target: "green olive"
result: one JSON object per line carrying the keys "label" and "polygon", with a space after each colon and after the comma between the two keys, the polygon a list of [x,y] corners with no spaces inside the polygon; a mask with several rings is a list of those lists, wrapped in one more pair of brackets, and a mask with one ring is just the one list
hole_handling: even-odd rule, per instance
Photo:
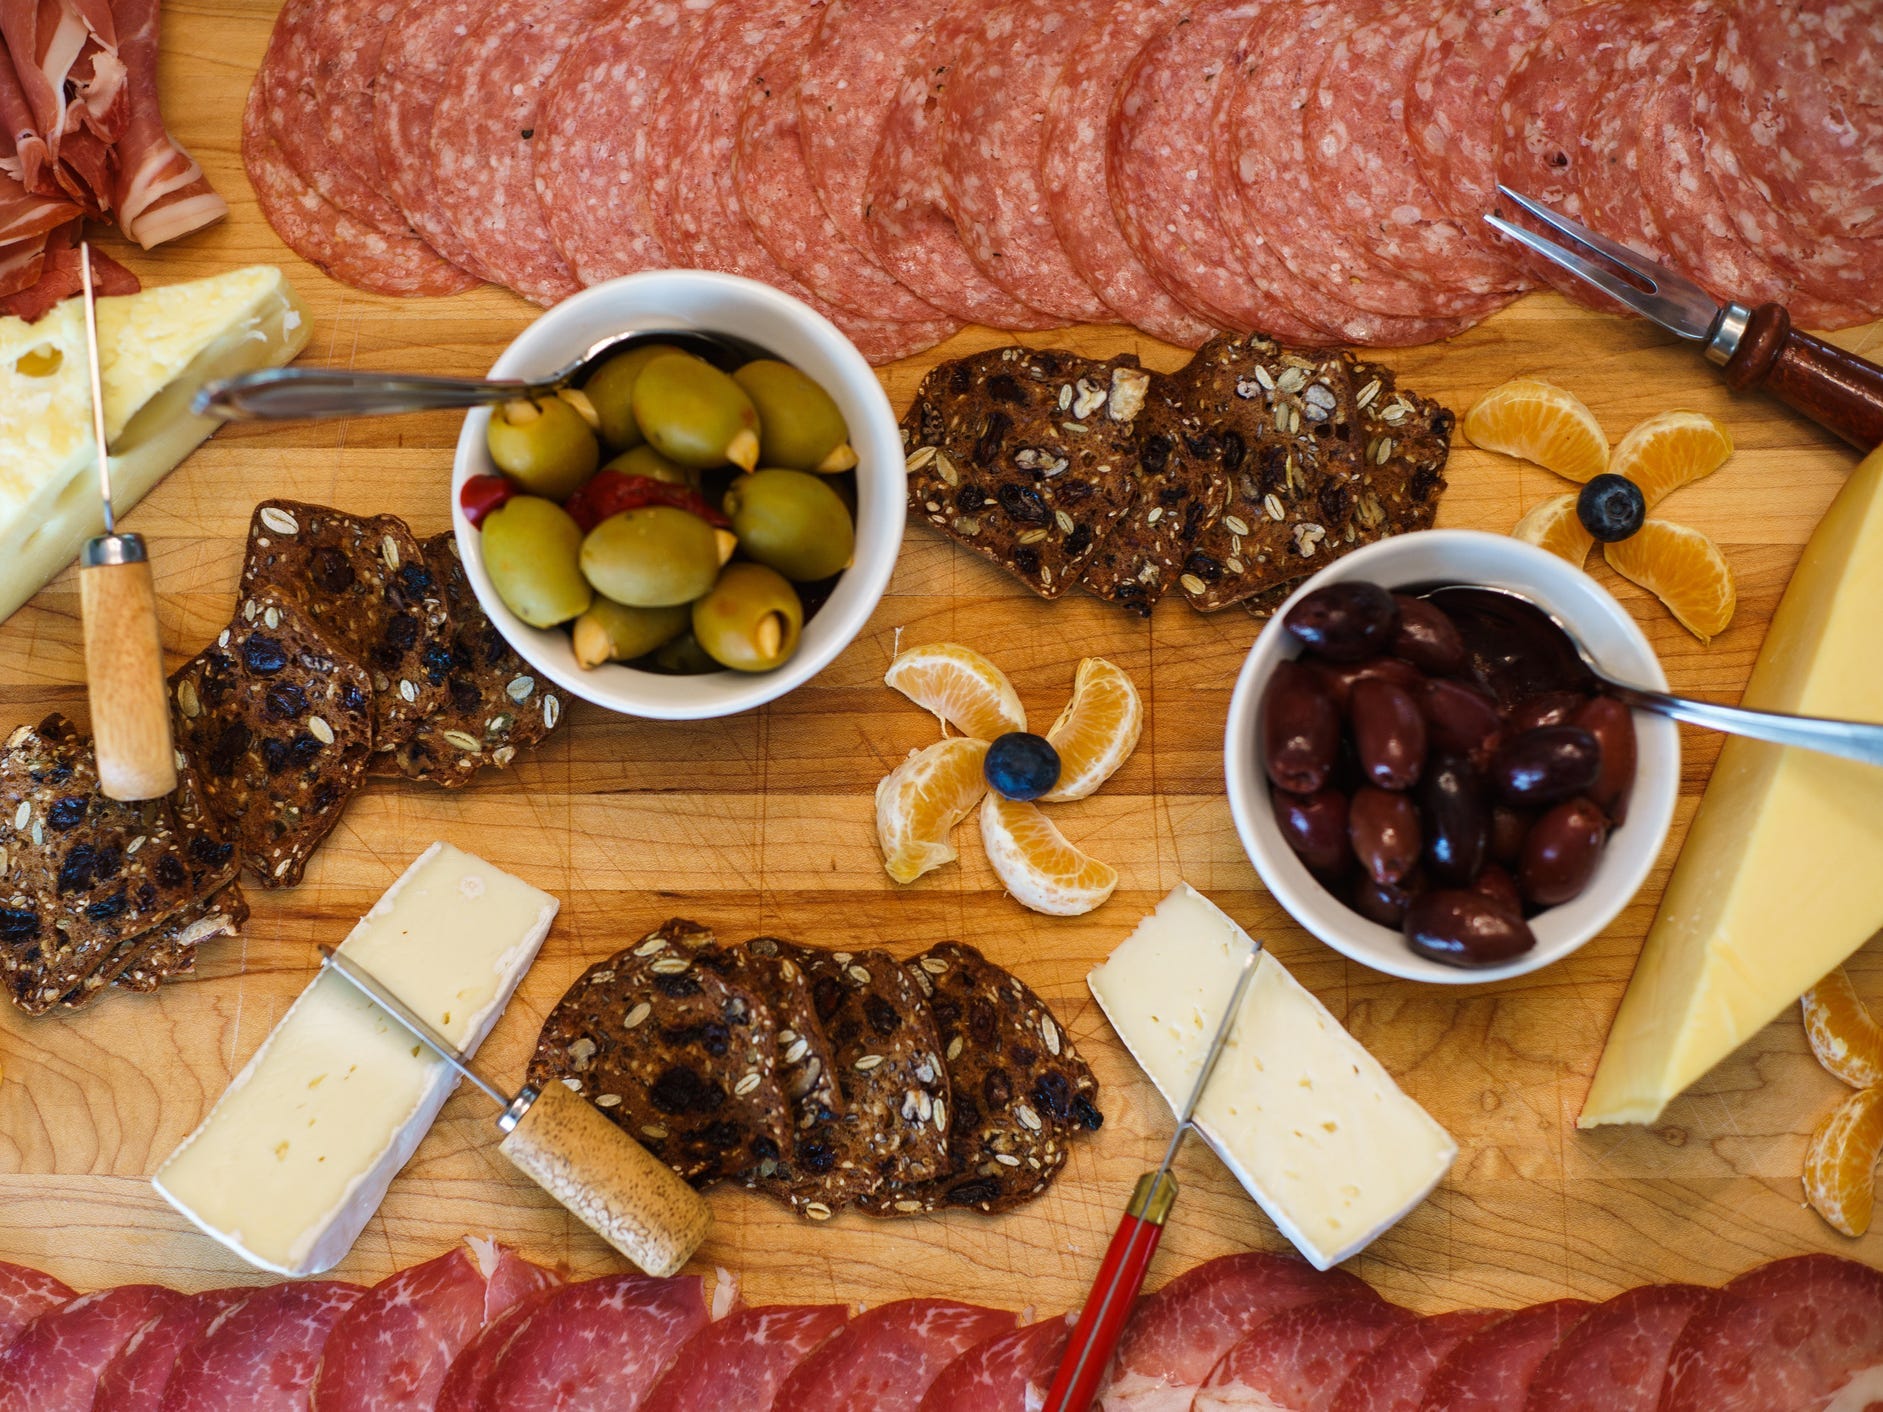
{"label": "green olive", "polygon": [[684,354],[668,354],[649,360],[634,383],[631,400],[634,418],[648,441],[665,456],[685,466],[703,469],[730,463],[748,471],[756,464],[759,445],[759,417],[749,397],[733,379],[705,362]]}
{"label": "green olive", "polygon": [[643,444],[617,455],[606,464],[606,468],[630,475],[647,477],[661,482],[698,488],[699,473],[679,465],[661,454],[650,446]]}
{"label": "green olive", "polygon": [[652,652],[689,628],[690,612],[685,604],[654,608],[630,607],[598,595],[587,610],[572,625],[572,646],[579,666],[590,669],[609,661],[631,661]]}
{"label": "green olive", "polygon": [[858,460],[847,440],[847,428],[837,404],[821,386],[793,366],[776,360],[757,360],[742,367],[733,375],[758,410],[761,437],[760,460],[765,464],[809,472],[834,473],[853,468]]}
{"label": "green olive", "polygon": [[713,585],[721,564],[730,552],[732,536],[726,535],[723,553],[720,533],[698,516],[668,506],[648,506],[619,513],[598,524],[580,545],[580,569],[597,592],[616,602],[637,607],[659,607],[689,603],[707,592]]}
{"label": "green olive", "polygon": [[638,345],[609,359],[591,374],[582,389],[591,401],[599,418],[601,436],[612,449],[625,450],[641,444],[644,438],[632,412],[632,389],[643,368],[656,357],[669,354],[689,356],[668,344],[650,343]]}
{"label": "green olive", "polygon": [[651,665],[658,671],[679,675],[697,675],[721,670],[719,664],[706,653],[690,628],[686,631],[658,649],[651,656]]}
{"label": "green olive", "polygon": [[796,592],[788,581],[765,565],[741,561],[727,566],[712,591],[692,605],[692,625],[699,643],[711,657],[725,667],[744,672],[761,672],[777,668],[797,651],[804,613]]}
{"label": "green olive", "polygon": [[534,496],[516,496],[488,515],[482,526],[482,545],[485,567],[500,598],[525,624],[546,629],[579,616],[590,606],[594,594],[579,565],[583,534],[575,519],[552,501]]}
{"label": "green olive", "polygon": [[487,448],[494,464],[532,493],[560,502],[573,493],[595,470],[600,457],[597,439],[575,407],[558,396],[535,401],[520,398],[493,409],[487,433]]}
{"label": "green olive", "polygon": [[847,567],[854,553],[854,529],[849,511],[839,496],[824,479],[795,470],[768,468],[738,478],[727,491],[722,504],[745,555],[795,581],[808,582],[830,577]]}

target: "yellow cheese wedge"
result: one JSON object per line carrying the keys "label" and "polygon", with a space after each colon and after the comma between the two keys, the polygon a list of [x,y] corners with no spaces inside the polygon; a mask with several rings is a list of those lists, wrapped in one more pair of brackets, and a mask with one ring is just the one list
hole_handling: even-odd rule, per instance
{"label": "yellow cheese wedge", "polygon": [[[1883,927],[1883,768],[1732,737],[1726,742],[1611,1032],[1578,1125],[1653,1122],[1671,1100],[1764,1026]],[[1753,708],[1883,722],[1883,451],[1856,469],[1811,540],[1777,611],[1743,698]]]}
{"label": "yellow cheese wedge", "polygon": [[[99,345],[115,510],[122,516],[219,425],[189,412],[189,401],[204,382],[287,362],[305,347],[310,333],[305,312],[279,269],[256,266],[205,279],[98,300]],[[103,531],[98,498],[83,313],[79,300],[67,300],[35,324],[0,318],[0,621],[7,617],[76,556],[84,540]]]}

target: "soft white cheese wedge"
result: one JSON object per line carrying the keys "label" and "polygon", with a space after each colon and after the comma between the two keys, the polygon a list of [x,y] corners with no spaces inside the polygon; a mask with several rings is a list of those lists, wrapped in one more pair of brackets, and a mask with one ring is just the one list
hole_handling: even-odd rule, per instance
{"label": "soft white cheese wedge", "polygon": [[[202,1230],[256,1266],[294,1277],[328,1269],[346,1254],[458,1082],[458,1075],[342,979],[323,973],[299,997],[203,1122],[154,1175],[156,1189]],[[484,1039],[535,957],[558,909],[558,899],[449,844],[437,843],[423,853],[352,931],[340,948],[468,1055]]]}
{"label": "soft white cheese wedge", "polygon": [[[1199,1105],[1196,1128],[1282,1232],[1320,1270],[1356,1254],[1420,1203],[1446,1174],[1458,1153],[1453,1140],[1274,958],[1263,953],[1230,1039]],[[1088,978],[1089,987],[1121,1038],[1175,1112],[1190,1094],[1251,941],[1235,922],[1187,884],[1180,884]]]}
{"label": "soft white cheese wedge", "polygon": [[[310,335],[306,315],[280,270],[259,265],[206,279],[98,300],[99,345],[115,510],[121,517],[219,425],[189,412],[189,401],[207,381],[286,363],[304,348]],[[98,497],[83,314],[80,300],[67,300],[33,325],[16,318],[0,318],[0,621],[7,617],[76,556],[85,539],[103,531]]]}

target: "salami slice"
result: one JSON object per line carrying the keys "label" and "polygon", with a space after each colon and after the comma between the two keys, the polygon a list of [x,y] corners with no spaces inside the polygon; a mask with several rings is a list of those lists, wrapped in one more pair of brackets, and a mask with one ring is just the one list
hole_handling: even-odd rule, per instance
{"label": "salami slice", "polygon": [[549,1291],[542,1291],[522,1298],[494,1316],[454,1359],[440,1388],[434,1412],[478,1412],[499,1361],[539,1306],[549,1298]]}
{"label": "salami slice", "polygon": [[91,1406],[94,1412],[160,1412],[163,1396],[181,1352],[199,1337],[215,1318],[253,1293],[248,1287],[207,1291],[178,1299],[163,1312],[149,1317],[101,1370]]}
{"label": "salami slice", "polygon": [[973,1346],[947,1365],[922,1398],[918,1412],[1006,1412],[1041,1407],[1069,1343],[1070,1325],[1063,1316],[1000,1333]]}
{"label": "salami slice", "polygon": [[1491,1311],[1464,1310],[1422,1318],[1393,1332],[1347,1375],[1331,1405],[1331,1412],[1421,1412],[1427,1387],[1442,1362],[1460,1342],[1501,1315]]}
{"label": "salami slice", "polygon": [[499,1357],[479,1401],[478,1408],[516,1412],[635,1412],[685,1342],[708,1321],[699,1278],[660,1279],[636,1274],[624,1274],[563,1286],[534,1308]]}
{"label": "salami slice", "polygon": [[1177,0],[1149,0],[1145,3],[1112,6],[1071,55],[1048,101],[1041,136],[1040,177],[1047,211],[1066,255],[1083,281],[1125,322],[1166,341],[1194,348],[1209,338],[1213,326],[1169,293],[1155,278],[1125,240],[1112,207],[1106,160],[1112,102],[1134,58],[1144,45],[1176,23],[1183,12]]}
{"label": "salami slice", "polygon": [[738,1310],[693,1334],[642,1405],[644,1412],[717,1412],[732,1408],[770,1409],[781,1385],[796,1367],[849,1320],[845,1305],[819,1306],[767,1306]]}
{"label": "salami slice", "polygon": [[946,1300],[912,1299],[887,1304],[861,1314],[802,1363],[783,1384],[772,1406],[773,1412],[827,1412],[831,1409],[867,1408],[874,1412],[917,1412],[928,1389],[953,1361],[975,1345],[1014,1326],[1014,1314]]}
{"label": "salami slice", "polygon": [[1592,1407],[1608,1412],[1656,1412],[1673,1347],[1691,1319],[1714,1298],[1711,1291],[1688,1285],[1651,1285],[1627,1291],[1592,1310],[1574,1326],[1543,1361],[1530,1385],[1524,1412],[1573,1412]]}
{"label": "salami slice", "polygon": [[1729,1282],[1718,1298],[1697,1312],[1676,1339],[1660,1404],[1661,1412],[1770,1412],[1774,1409],[1864,1409],[1883,1399],[1883,1273],[1838,1257],[1817,1254],[1776,1261]]}
{"label": "salami slice", "polygon": [[26,1266],[0,1261],[0,1349],[4,1349],[24,1327],[40,1314],[75,1297],[75,1291],[51,1276]]}
{"label": "salami slice", "polygon": [[391,201],[390,195],[373,136],[376,81],[390,26],[411,3],[429,4],[431,0],[325,0],[318,29],[313,72],[327,144],[362,185]]}
{"label": "salami slice", "polygon": [[358,1286],[337,1281],[309,1281],[268,1286],[219,1314],[179,1356],[160,1405],[164,1412],[303,1412],[327,1336],[344,1312],[367,1291]]}
{"label": "salami slice", "polygon": [[1592,1307],[1587,1301],[1568,1299],[1533,1306],[1507,1315],[1461,1341],[1445,1359],[1427,1387],[1425,1406],[1456,1412],[1523,1412],[1530,1382],[1549,1353]]}
{"label": "salami slice", "polygon": [[952,60],[942,103],[939,166],[945,195],[963,243],[980,270],[1020,302],[1073,322],[1108,321],[1112,312],[1081,277],[1059,242],[1041,184],[1042,132],[1046,107],[1065,67],[1111,0],[1003,0],[981,9]]}
{"label": "salami slice", "polygon": [[1192,1399],[1223,1355],[1267,1320],[1290,1309],[1335,1299],[1346,1301],[1378,1299],[1364,1282],[1338,1269],[1320,1273],[1298,1259],[1263,1253],[1249,1253],[1211,1261],[1173,1279],[1140,1307],[1126,1327],[1118,1347],[1115,1366],[1099,1397],[1105,1412],[1188,1412]]}
{"label": "salami slice", "polygon": [[90,1412],[102,1370],[146,1321],[181,1301],[182,1297],[155,1285],[130,1285],[81,1296],[43,1311],[0,1352],[0,1406],[42,1412]]}
{"label": "salami slice", "polygon": [[1327,1301],[1282,1312],[1267,1320],[1226,1352],[1195,1397],[1191,1412],[1229,1412],[1237,1408],[1266,1409],[1285,1408],[1292,1412],[1326,1412],[1347,1377],[1376,1348],[1414,1318],[1408,1311],[1375,1299]]}

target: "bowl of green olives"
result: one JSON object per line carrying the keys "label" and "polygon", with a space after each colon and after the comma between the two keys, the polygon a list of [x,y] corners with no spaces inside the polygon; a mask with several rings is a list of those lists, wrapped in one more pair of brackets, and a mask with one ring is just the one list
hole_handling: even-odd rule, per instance
{"label": "bowl of green olives", "polygon": [[906,476],[898,423],[872,368],[835,327],[801,302],[760,283],[710,272],[662,271],[624,277],[586,290],[541,316],[497,359],[491,377],[540,380],[607,343],[554,391],[470,412],[457,444],[453,483],[453,523],[468,580],[501,635],[534,667],[574,695],[629,715],[657,719],[700,719],[739,713],[787,693],[826,667],[859,633],[888,586],[905,520]]}

